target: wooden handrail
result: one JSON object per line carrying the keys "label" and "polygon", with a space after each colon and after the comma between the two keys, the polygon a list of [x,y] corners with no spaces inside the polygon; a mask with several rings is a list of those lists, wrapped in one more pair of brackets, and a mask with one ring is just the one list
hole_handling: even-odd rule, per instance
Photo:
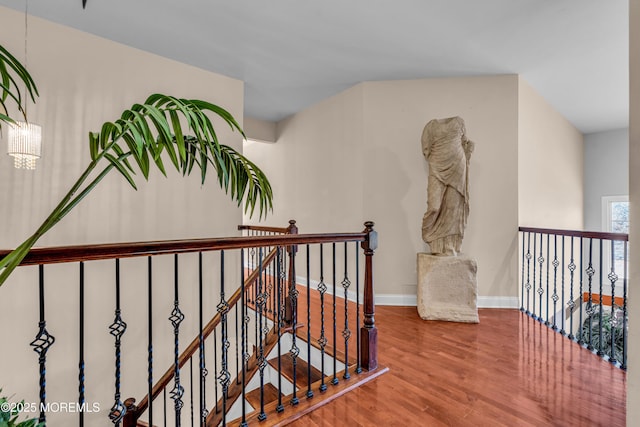
{"label": "wooden handrail", "polygon": [[585,231],[569,230],[523,227],[519,227],[519,231],[543,234],[561,235],[571,237],[591,238],[595,239],[619,241],[629,241],[628,234],[622,233],[601,232]]}
{"label": "wooden handrail", "polygon": [[[325,243],[357,241],[361,242],[367,239],[367,232],[357,233],[329,233],[307,234],[292,234],[271,236],[228,237],[218,238],[122,243],[118,243],[37,248],[32,249],[20,265],[30,265],[49,264],[147,256],[184,253],[261,247],[298,245],[318,243]],[[5,256],[11,251],[4,250],[0,252],[0,258]]]}
{"label": "wooden handrail", "polygon": [[[268,232],[278,233],[285,234],[297,234],[297,229],[295,220],[290,220],[288,227],[259,226],[255,225],[238,225],[238,230],[248,230]],[[296,232],[291,232],[295,230]]]}
{"label": "wooden handrail", "polygon": [[[152,401],[158,396],[174,377],[175,373],[175,366],[171,366],[152,388]],[[264,259],[262,265],[262,269],[257,269],[253,271],[245,281],[245,288],[249,287],[275,258],[277,254],[278,248],[274,248]],[[179,368],[182,368],[198,349],[200,344],[199,334],[187,347],[179,357],[178,362]],[[203,341],[212,333],[217,325],[220,324],[222,318],[220,313],[216,313],[214,317],[209,321],[202,331]],[[147,409],[149,402],[149,396],[147,393],[135,410],[137,418]],[[242,288],[238,288],[227,302],[231,310],[240,299],[242,295]]]}

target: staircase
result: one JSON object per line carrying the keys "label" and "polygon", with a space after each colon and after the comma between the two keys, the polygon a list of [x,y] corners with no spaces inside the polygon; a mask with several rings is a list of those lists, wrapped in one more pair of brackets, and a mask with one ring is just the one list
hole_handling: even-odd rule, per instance
{"label": "staircase", "polygon": [[[239,227],[245,235],[237,237],[42,248],[32,249],[20,266],[37,266],[38,311],[37,334],[31,345],[38,355],[37,367],[40,409],[49,401],[73,402],[83,405],[96,396],[104,412],[70,414],[39,412],[39,422],[55,425],[78,424],[102,425],[106,412],[111,423],[116,427],[197,425],[207,426],[283,424],[295,419],[384,372],[377,364],[377,330],[374,323],[373,258],[378,238],[370,221],[361,232],[298,235],[294,220],[286,227]],[[65,313],[65,329],[77,331],[55,339],[59,326],[54,322],[47,325],[47,314],[62,307],[46,303],[45,292],[54,276],[57,294],[70,295],[78,291],[76,318]],[[69,365],[61,366],[59,360],[47,360],[48,349],[77,347],[78,360],[68,360],[78,368],[67,380]],[[47,374],[76,385],[77,397],[47,389]],[[105,326],[90,319],[89,297],[92,305],[113,313],[112,323]],[[68,281],[68,270],[78,271],[75,286]],[[61,281],[56,272],[66,273]],[[100,289],[100,302],[94,300]],[[127,397],[135,393],[143,398]]]}
{"label": "staircase", "polygon": [[[366,241],[361,244],[365,251],[365,306],[360,305],[360,266],[357,251],[350,251],[346,243],[331,242],[326,246],[319,244],[319,260],[316,283],[312,286],[310,245],[268,245],[245,248],[242,253],[243,285],[227,300],[221,299],[216,316],[203,327],[202,337],[197,337],[137,408],[130,398],[123,427],[150,425],[144,414],[149,408],[149,394],[154,399],[163,394],[167,406],[167,392],[174,401],[175,420],[152,425],[182,425],[200,419],[200,424],[210,427],[283,424],[295,419],[386,371],[376,367],[375,350],[376,339],[373,323],[372,295],[366,295],[366,282],[370,279],[372,250]],[[246,232],[260,244],[260,239],[297,234],[294,222],[286,229],[263,227],[245,227]],[[200,390],[191,392],[188,408],[183,398],[184,388],[175,377],[187,364],[198,365],[199,369],[190,370],[191,378],[196,371],[196,383]],[[215,383],[211,385],[210,365],[211,349],[213,339]],[[296,274],[296,266],[300,270],[296,257],[304,259],[303,275]],[[352,281],[356,282],[355,298],[348,293]],[[349,262],[355,263],[351,275],[347,272]],[[359,327],[361,315],[365,318],[361,332]],[[301,248],[307,249],[305,254],[297,254]],[[344,262],[337,266],[336,257]],[[206,355],[206,367],[202,367]],[[235,325],[235,331],[228,330]]]}

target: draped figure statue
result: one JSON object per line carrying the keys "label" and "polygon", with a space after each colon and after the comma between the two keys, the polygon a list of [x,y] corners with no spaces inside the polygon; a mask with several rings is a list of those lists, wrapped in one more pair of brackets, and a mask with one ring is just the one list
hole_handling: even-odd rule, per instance
{"label": "draped figure statue", "polygon": [[448,255],[458,256],[460,250],[469,212],[469,161],[475,144],[466,137],[464,121],[459,116],[443,119],[435,119],[428,122],[424,129],[421,140],[423,154],[428,162],[429,170],[427,189],[428,195],[427,210],[424,215],[422,225],[422,236],[424,241],[428,243],[433,255]]}

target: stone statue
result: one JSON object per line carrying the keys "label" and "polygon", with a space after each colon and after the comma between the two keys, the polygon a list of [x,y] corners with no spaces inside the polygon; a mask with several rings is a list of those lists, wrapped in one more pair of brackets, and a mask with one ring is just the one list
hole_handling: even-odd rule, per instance
{"label": "stone statue", "polygon": [[459,116],[443,119],[435,119],[428,122],[424,129],[421,140],[423,153],[429,165],[427,210],[424,215],[422,225],[422,236],[424,241],[428,243],[433,255],[441,255],[458,256],[460,250],[469,212],[469,160],[475,144],[466,137],[464,121]]}

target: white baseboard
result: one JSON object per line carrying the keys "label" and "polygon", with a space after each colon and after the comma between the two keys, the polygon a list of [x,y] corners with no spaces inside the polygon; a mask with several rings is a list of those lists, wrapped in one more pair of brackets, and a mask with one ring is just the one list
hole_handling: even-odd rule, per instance
{"label": "white baseboard", "polygon": [[417,306],[417,296],[414,294],[375,294],[375,305],[392,306]]}
{"label": "white baseboard", "polygon": [[478,308],[498,308],[515,309],[519,308],[518,297],[492,296],[478,296]]}
{"label": "white baseboard", "polygon": [[[377,294],[375,298],[376,305],[395,306],[417,306],[417,296],[409,294]],[[477,298],[478,308],[501,308],[518,309],[518,297],[488,296],[480,296]]]}

